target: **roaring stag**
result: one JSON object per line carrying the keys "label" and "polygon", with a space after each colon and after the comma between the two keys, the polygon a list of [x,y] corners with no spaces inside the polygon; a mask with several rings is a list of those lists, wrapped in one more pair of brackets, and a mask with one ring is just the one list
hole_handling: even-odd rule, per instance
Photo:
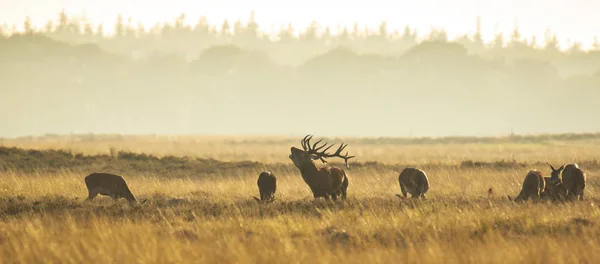
{"label": "roaring stag", "polygon": [[426,173],[422,170],[416,168],[408,167],[403,170],[399,175],[398,179],[402,194],[401,197],[398,193],[397,196],[401,198],[403,197],[406,198],[408,193],[412,194],[412,198],[425,198],[425,194],[429,188],[429,182]]}
{"label": "roaring stag", "polygon": [[299,149],[295,147],[291,147],[291,153],[289,157],[300,171],[303,179],[310,188],[313,194],[314,198],[324,197],[329,200],[330,195],[333,200],[337,200],[338,195],[345,201],[348,187],[348,179],[344,170],[334,166],[319,167],[315,164],[314,160],[320,160],[324,163],[327,163],[325,159],[332,157],[338,157],[344,159],[347,168],[349,168],[348,164],[348,160],[356,156],[349,156],[347,151],[345,156],[340,154],[347,146],[343,142],[334,154],[326,153],[334,144],[327,146],[328,143],[318,146],[322,140],[318,141],[311,146],[310,141],[313,135],[307,135],[302,139],[301,143],[303,150]]}
{"label": "roaring stag", "polygon": [[134,196],[131,192],[126,183],[123,177],[117,175],[105,173],[93,173],[85,177],[85,183],[87,187],[89,194],[87,200],[91,200],[95,198],[98,194],[109,196],[114,200],[118,200],[120,198],[124,198],[128,201],[132,203],[137,201]]}
{"label": "roaring stag", "polygon": [[[572,199],[583,200],[585,187],[586,187],[586,174],[581,170],[577,164],[572,163],[565,166],[561,166],[562,170],[562,179],[558,179],[564,186],[566,193],[567,198],[571,200]],[[550,165],[554,174],[554,168]]]}
{"label": "roaring stag", "polygon": [[271,202],[275,200],[274,194],[275,196],[277,180],[274,174],[268,171],[263,171],[259,176],[257,181],[258,189],[259,187],[260,199],[254,196],[254,199],[260,202]]}
{"label": "roaring stag", "polygon": [[[543,176],[541,172],[537,170],[530,170],[525,178],[523,183],[521,192],[519,194],[514,200],[515,201],[527,200],[531,198],[536,201],[541,201],[541,195],[545,188],[545,181]],[[509,196],[508,196],[509,200],[513,199]]]}

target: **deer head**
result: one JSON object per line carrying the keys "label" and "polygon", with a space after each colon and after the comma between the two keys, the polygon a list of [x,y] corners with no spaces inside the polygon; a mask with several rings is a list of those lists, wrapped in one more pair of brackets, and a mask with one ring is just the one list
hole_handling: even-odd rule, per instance
{"label": "deer head", "polygon": [[349,168],[348,164],[348,160],[356,156],[349,156],[347,151],[345,156],[340,154],[347,146],[347,144],[341,143],[339,148],[332,154],[326,152],[336,144],[327,145],[329,143],[324,143],[320,146],[318,145],[322,140],[317,141],[311,146],[310,140],[312,139],[313,135],[307,135],[302,139],[301,143],[303,150],[299,149],[295,147],[291,147],[291,153],[289,156],[291,160],[292,160],[296,167],[301,168],[308,164],[312,163],[314,159],[315,160],[320,160],[324,163],[327,163],[326,159],[332,157],[338,157],[344,159],[347,168]]}
{"label": "deer head", "polygon": [[558,183],[560,180],[560,174],[564,168],[564,165],[557,169],[556,169],[551,165],[549,164],[552,170],[551,175],[551,182],[556,183]]}

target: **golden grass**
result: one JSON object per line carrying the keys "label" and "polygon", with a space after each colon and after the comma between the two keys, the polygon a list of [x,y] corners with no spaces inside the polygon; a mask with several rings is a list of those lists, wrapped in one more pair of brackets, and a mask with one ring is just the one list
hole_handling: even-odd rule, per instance
{"label": "golden grass", "polygon": [[[394,196],[400,192],[397,181],[398,171],[384,166],[361,166],[347,170],[350,181],[348,200],[343,202],[314,201],[308,188],[295,169],[273,170],[278,179],[277,202],[259,205],[250,196],[258,196],[257,171],[241,170],[172,179],[160,174],[130,171],[125,177],[131,189],[139,200],[149,199],[144,205],[130,205],[122,200],[116,203],[105,197],[89,202],[83,202],[87,194],[83,180],[85,174],[65,168],[58,172],[30,172],[10,170],[0,172],[0,262],[8,263],[334,263],[595,263],[600,257],[600,211],[596,192],[598,168],[583,168],[589,174],[585,201],[572,203],[510,203],[505,195],[516,195],[529,168],[503,167],[464,168],[457,165],[463,160],[492,161],[514,158],[519,161],[551,161],[556,164],[584,160],[598,160],[598,146],[581,140],[575,147],[559,142],[539,144],[456,144],[412,145],[350,144],[348,150],[353,154],[364,154],[362,161],[385,161],[390,164],[453,164],[457,166],[433,166],[426,170],[431,182],[431,188],[425,201],[402,200]],[[197,143],[212,148],[208,150],[185,144],[186,151],[166,150],[167,142],[123,141],[119,146],[112,141],[57,143],[42,142],[37,144],[5,140],[1,144],[37,148],[65,148],[89,153],[107,153],[110,147],[157,154],[193,155],[231,160],[254,160],[262,162],[267,169],[275,162],[290,163],[286,156],[291,144],[297,145],[296,140],[261,139],[272,143],[261,145],[235,136],[236,145],[227,136]],[[494,187],[496,195],[488,199],[487,189]],[[546,175],[549,168],[539,167]]]}

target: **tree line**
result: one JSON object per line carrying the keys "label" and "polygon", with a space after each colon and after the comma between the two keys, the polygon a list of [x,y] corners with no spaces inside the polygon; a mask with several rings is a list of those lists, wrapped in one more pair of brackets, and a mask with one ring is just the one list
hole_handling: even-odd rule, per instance
{"label": "tree line", "polygon": [[585,51],[576,42],[567,50],[559,50],[557,37],[549,33],[543,47],[538,47],[534,39],[525,40],[516,29],[507,42],[500,33],[492,43],[484,43],[479,30],[472,36],[449,40],[444,30],[434,31],[424,41],[418,41],[414,30],[408,27],[403,33],[388,33],[384,22],[378,32],[346,30],[339,35],[317,34],[316,23],[297,37],[289,30],[281,32],[277,41],[265,38],[252,18],[248,23],[223,23],[222,30],[202,19],[194,27],[184,24],[184,15],[171,23],[165,23],[150,30],[133,27],[121,17],[116,25],[116,36],[105,36],[100,24],[97,29],[61,13],[57,24],[51,23],[44,29],[33,28],[30,22],[25,21],[24,32],[8,35],[5,29],[0,43],[0,116],[5,123],[0,136],[13,136],[26,134],[107,132],[138,133],[289,133],[293,131],[312,131],[316,134],[338,133],[341,127],[349,134],[372,135],[471,135],[478,134],[598,131],[600,125],[593,121],[598,110],[600,79],[600,49]]}
{"label": "tree line", "polygon": [[[157,23],[152,28],[147,28],[141,23],[135,23],[132,17],[125,18],[121,13],[116,18],[111,35],[106,34],[104,24],[93,25],[86,17],[69,16],[64,10],[58,14],[56,21],[48,21],[43,28],[35,28],[28,16],[22,24],[22,34],[42,34],[56,40],[72,44],[95,43],[101,48],[110,52],[132,56],[136,58],[152,55],[157,52],[171,54],[190,60],[196,57],[203,51],[215,45],[229,44],[246,49],[267,53],[271,59],[280,64],[297,65],[317,55],[339,46],[347,47],[359,53],[371,53],[395,56],[402,54],[419,43],[419,32],[408,25],[402,30],[390,30],[386,21],[382,21],[378,28],[374,29],[362,26],[358,22],[351,28],[337,26],[335,35],[329,26],[321,26],[316,20],[296,35],[297,30],[290,24],[281,29],[273,36],[257,23],[253,11],[247,21],[237,20],[233,22],[226,20],[221,23],[210,23],[206,17],[199,17],[195,23],[189,24],[184,12],[172,21]],[[432,29],[423,41],[452,41],[463,45],[470,53],[511,59],[524,57],[548,60],[562,60],[568,57],[596,59],[600,50],[600,41],[596,36],[590,51],[583,51],[581,42],[569,40],[567,49],[560,49],[558,38],[550,29],[546,30],[543,41],[534,37],[523,37],[517,25],[508,37],[503,32],[497,32],[491,42],[484,42],[481,30],[481,18],[477,17],[474,26],[476,32],[472,35],[465,34],[451,40],[444,29]],[[0,36],[5,38],[16,32],[16,26],[1,25]],[[290,55],[289,50],[295,50]]]}

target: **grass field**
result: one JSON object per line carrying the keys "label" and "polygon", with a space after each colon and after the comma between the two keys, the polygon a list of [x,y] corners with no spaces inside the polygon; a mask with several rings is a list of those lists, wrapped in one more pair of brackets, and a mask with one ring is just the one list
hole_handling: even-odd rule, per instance
{"label": "grass field", "polygon": [[[598,207],[598,175],[600,171],[600,134],[574,135],[517,136],[498,138],[455,138],[433,139],[356,138],[328,139],[331,143],[347,142],[350,154],[359,156],[350,162],[348,200],[336,202],[312,199],[312,194],[287,156],[291,146],[299,146],[300,137],[254,136],[136,136],[84,135],[10,139],[0,139],[0,204],[0,263],[335,263],[595,263],[600,257],[600,211]],[[577,162],[588,175],[585,201],[570,203],[511,203],[505,195],[516,196],[528,170],[536,168],[549,175],[550,170],[546,162],[559,166],[564,163]],[[138,200],[149,199],[144,205],[130,205],[123,200],[116,203],[104,196],[84,203],[87,194],[83,178],[94,170],[122,174]],[[431,184],[427,200],[399,199],[398,173],[406,166],[416,166],[427,171]],[[261,170],[271,170],[278,178],[277,202],[260,205],[251,198],[258,195],[256,180]],[[496,194],[488,198],[487,191],[491,186]],[[333,165],[342,165],[339,161],[331,160]]]}

